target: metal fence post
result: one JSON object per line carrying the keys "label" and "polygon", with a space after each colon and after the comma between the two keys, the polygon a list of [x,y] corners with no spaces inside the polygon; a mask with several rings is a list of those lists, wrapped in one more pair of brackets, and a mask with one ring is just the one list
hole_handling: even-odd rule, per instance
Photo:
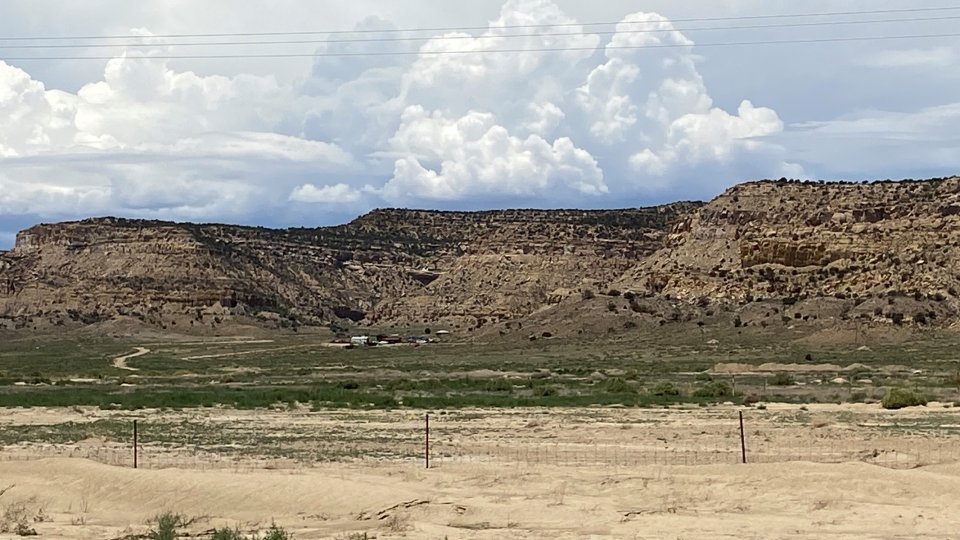
{"label": "metal fence post", "polygon": [[133,468],[136,469],[138,468],[138,421],[135,419],[133,422]]}
{"label": "metal fence post", "polygon": [[740,433],[741,445],[742,463],[746,465],[747,461],[745,443],[745,438],[743,416],[743,412],[739,410],[739,421]]}

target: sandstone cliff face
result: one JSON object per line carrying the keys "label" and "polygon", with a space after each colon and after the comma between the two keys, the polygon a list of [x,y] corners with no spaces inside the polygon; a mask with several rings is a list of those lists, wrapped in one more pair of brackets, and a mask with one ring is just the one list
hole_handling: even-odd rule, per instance
{"label": "sandstone cliff face", "polygon": [[604,211],[510,210],[487,212],[442,212],[380,209],[339,227],[279,230],[221,225],[201,225],[106,218],[34,227],[19,234],[14,250],[0,254],[0,328],[41,329],[123,319],[177,331],[218,329],[238,322],[272,326],[344,324],[409,327],[440,325],[489,333],[526,335],[527,329],[513,321],[539,322],[578,333],[591,326],[579,323],[589,317],[605,321],[596,328],[635,328],[641,323],[661,324],[725,316],[745,325],[791,324],[795,320],[871,319],[888,322],[937,319],[937,323],[956,321],[960,304],[960,177],[920,182],[829,184],[770,181],[738,185],[708,204],[682,203],[646,209]]}
{"label": "sandstone cliff face", "polygon": [[574,286],[588,273],[612,278],[660,245],[661,236],[695,205],[685,203],[650,209],[584,212],[520,210],[479,213],[378,210],[340,227],[278,230],[220,225],[198,225],[108,218],[34,227],[19,234],[14,251],[0,255],[0,327],[36,329],[128,318],[164,328],[182,330],[213,328],[238,320],[272,325],[325,324],[342,321],[403,325],[439,321],[475,326],[488,317],[519,318],[543,306],[548,294],[562,286]]}
{"label": "sandstone cliff face", "polygon": [[579,289],[586,282],[610,282],[661,246],[663,236],[679,218],[700,205],[695,203],[678,203],[649,209],[602,211],[531,210],[475,213],[420,213],[421,222],[409,219],[390,221],[403,225],[404,229],[429,230],[439,228],[435,235],[454,247],[454,252],[444,252],[431,263],[438,278],[422,288],[409,290],[404,296],[379,304],[371,322],[394,325],[440,323],[456,328],[473,328],[523,317],[546,307]]}
{"label": "sandstone cliff face", "polygon": [[621,287],[690,299],[703,296],[741,302],[755,299],[826,296],[858,298],[889,294],[928,296],[954,296],[960,285],[960,177],[920,182],[888,182],[865,184],[822,184],[775,181],[749,183],[736,186],[677,224],[661,251],[635,267],[620,280]]}

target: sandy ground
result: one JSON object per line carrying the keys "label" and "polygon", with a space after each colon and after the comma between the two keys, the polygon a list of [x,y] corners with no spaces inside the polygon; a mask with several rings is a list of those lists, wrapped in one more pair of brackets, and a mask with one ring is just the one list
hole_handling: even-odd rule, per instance
{"label": "sandy ground", "polygon": [[[144,443],[140,470],[129,467],[129,441],[96,438],[67,443],[19,443],[0,448],[0,491],[0,517],[19,507],[42,538],[112,539],[147,532],[151,517],[168,510],[199,519],[186,530],[195,535],[219,526],[237,526],[250,533],[275,521],[300,539],[347,538],[358,533],[381,539],[618,538],[720,539],[725,538],[952,538],[960,528],[959,409],[936,405],[893,412],[866,405],[769,406],[766,410],[746,410],[749,464],[740,464],[736,408],[639,409],[475,410],[436,414],[432,422],[433,468],[425,470],[421,455],[422,411],[257,411],[209,410],[137,412],[142,422],[171,422],[215,432],[244,450],[238,454],[205,442],[200,433],[183,431],[183,443]],[[133,413],[92,409],[36,409],[0,409],[0,431],[106,420],[124,422]],[[277,456],[270,440],[285,436],[285,445],[352,444],[354,452],[319,454],[337,460],[332,463]],[[313,434],[317,438],[297,440],[294,434]],[[410,452],[384,452],[402,446]]]}
{"label": "sandy ground", "polygon": [[31,524],[43,538],[115,538],[148,530],[147,520],[164,508],[202,519],[189,528],[195,533],[226,524],[252,530],[275,521],[301,539],[348,538],[348,534],[366,532],[377,538],[644,538],[709,539],[732,538],[951,538],[960,527],[960,467],[953,465],[899,471],[861,463],[826,465],[808,463],[635,468],[503,467],[491,465],[456,465],[427,471],[406,466],[362,466],[338,464],[298,471],[263,470],[240,473],[225,471],[143,470],[106,466],[75,458],[0,464],[0,479],[15,486],[0,498],[0,505],[25,501],[31,515],[43,515],[45,520]]}

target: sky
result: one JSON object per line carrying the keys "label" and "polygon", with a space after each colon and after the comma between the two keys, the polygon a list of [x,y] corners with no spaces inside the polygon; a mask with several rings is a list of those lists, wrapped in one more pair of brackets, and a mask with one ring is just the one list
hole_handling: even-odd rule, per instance
{"label": "sky", "polygon": [[[340,224],[376,207],[479,209],[530,207],[620,208],[714,197],[733,184],[760,178],[850,179],[927,178],[960,173],[960,37],[719,46],[715,44],[957,33],[960,3],[873,0],[727,0],[578,1],[570,0],[377,1],[301,0],[139,0],[4,0],[0,29],[0,250],[11,247],[17,230],[39,223],[108,215],[184,221],[243,223],[277,227]],[[956,10],[771,18],[765,16],[943,8]],[[195,34],[278,32],[278,36],[200,37]],[[93,36],[93,39],[52,41],[3,39]],[[292,58],[254,58],[267,52],[315,55]],[[234,55],[240,58],[167,58],[192,54]],[[27,59],[36,57],[97,56],[97,60]],[[177,45],[241,40],[242,45]],[[272,40],[310,43],[249,44]],[[55,44],[61,48],[11,48]]]}

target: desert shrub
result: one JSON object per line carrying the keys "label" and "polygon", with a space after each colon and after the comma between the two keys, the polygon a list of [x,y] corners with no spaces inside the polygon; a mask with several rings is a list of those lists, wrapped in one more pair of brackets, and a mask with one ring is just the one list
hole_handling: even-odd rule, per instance
{"label": "desert shrub", "polygon": [[630,393],[635,392],[633,388],[625,379],[618,377],[617,377],[606,380],[604,386],[605,391],[609,393]]}
{"label": "desert shrub", "polygon": [[147,537],[151,540],[175,540],[178,536],[177,529],[190,523],[182,516],[168,511],[157,516],[152,520],[155,526],[147,533]]}
{"label": "desert shrub", "polygon": [[907,407],[926,405],[927,401],[925,397],[918,393],[912,390],[903,388],[891,388],[881,400],[882,407],[886,409],[899,409]]}
{"label": "desert shrub", "polygon": [[897,325],[901,325],[903,322],[904,318],[904,314],[900,312],[896,312],[891,314],[891,319],[893,323]]}
{"label": "desert shrub", "polygon": [[24,502],[16,501],[6,505],[3,512],[0,516],[0,533],[13,533],[19,536],[34,536],[38,534],[30,525],[30,510]]}
{"label": "desert shrub", "polygon": [[14,533],[19,536],[37,536],[38,534],[36,530],[32,527],[25,523],[18,523],[14,529]]}
{"label": "desert shrub", "polygon": [[585,300],[589,300],[595,298],[595,292],[589,289],[584,289],[581,294],[583,299]]}
{"label": "desert shrub", "polygon": [[667,381],[663,381],[656,384],[652,390],[652,394],[656,396],[680,396],[680,390],[672,383]]}
{"label": "desert shrub", "polygon": [[215,529],[211,536],[211,540],[245,540],[244,536],[240,533],[239,529],[231,529],[227,527],[219,529]]}
{"label": "desert shrub", "polygon": [[483,386],[485,391],[494,392],[508,392],[513,390],[513,384],[509,380],[503,379],[495,379],[487,381]]}
{"label": "desert shrub", "polygon": [[557,388],[553,386],[547,385],[538,386],[533,389],[533,395],[537,397],[546,397],[555,396],[557,393]]}
{"label": "desert shrub", "polygon": [[710,398],[733,397],[733,389],[731,384],[726,381],[712,381],[695,390],[693,395],[696,397],[706,398]]}
{"label": "desert shrub", "polygon": [[607,295],[613,297],[617,297],[621,296],[621,291],[620,291],[616,289],[612,289],[608,291]]}
{"label": "desert shrub", "polygon": [[795,380],[793,376],[788,373],[780,372],[775,375],[771,382],[773,385],[780,386],[790,386],[795,384]]}
{"label": "desert shrub", "polygon": [[712,375],[708,372],[704,371],[699,373],[695,376],[695,380],[702,382],[709,382],[713,381],[713,379]]}
{"label": "desert shrub", "polygon": [[278,526],[273,522],[270,527],[265,534],[260,540],[292,540],[292,536],[284,529]]}
{"label": "desert shrub", "polygon": [[920,325],[924,325],[927,324],[927,316],[925,312],[920,311],[913,315],[913,321]]}
{"label": "desert shrub", "polygon": [[[210,537],[211,540],[292,540],[293,537],[284,529],[273,522],[263,537],[257,534],[249,536],[244,536],[238,528],[231,529],[226,527],[219,529],[215,529]],[[364,536],[358,536],[355,538],[368,538],[364,533]],[[347,538],[354,538],[354,535]]]}
{"label": "desert shrub", "polygon": [[741,319],[739,315],[737,315],[733,321],[734,327],[741,327],[743,324]]}

